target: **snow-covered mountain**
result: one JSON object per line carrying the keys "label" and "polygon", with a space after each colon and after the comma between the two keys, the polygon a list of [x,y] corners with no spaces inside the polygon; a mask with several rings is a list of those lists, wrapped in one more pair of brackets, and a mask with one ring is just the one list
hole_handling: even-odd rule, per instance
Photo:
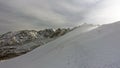
{"label": "snow-covered mountain", "polygon": [[47,29],[38,31],[32,30],[23,30],[19,31],[11,32],[6,33],[0,36],[0,60],[12,58],[26,53],[38,47],[39,46],[40,46],[49,42],[59,37],[60,36],[64,35],[65,34],[71,30],[69,29],[60,29],[60,28],[56,30],[51,29]]}
{"label": "snow-covered mountain", "polygon": [[1,62],[0,63],[0,68],[120,68],[120,22],[116,22],[116,23],[105,25],[103,25],[98,27],[88,26],[90,25],[83,26],[74,30],[59,38],[47,44],[36,49],[35,50],[28,53],[19,57]]}

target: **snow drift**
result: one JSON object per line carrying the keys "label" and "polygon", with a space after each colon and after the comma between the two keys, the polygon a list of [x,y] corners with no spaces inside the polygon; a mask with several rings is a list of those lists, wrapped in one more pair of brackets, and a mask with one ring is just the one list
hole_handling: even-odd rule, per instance
{"label": "snow drift", "polygon": [[58,39],[54,41],[49,43],[46,45],[42,46],[27,54],[13,59],[1,62],[0,63],[0,68],[120,68],[120,22],[118,22],[116,23],[110,24],[101,26],[97,28],[89,25],[86,25],[76,29]]}

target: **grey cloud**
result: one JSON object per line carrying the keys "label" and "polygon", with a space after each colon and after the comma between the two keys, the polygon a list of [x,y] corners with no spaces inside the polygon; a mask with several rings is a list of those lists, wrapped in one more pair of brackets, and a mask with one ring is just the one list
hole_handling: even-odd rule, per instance
{"label": "grey cloud", "polygon": [[[98,19],[101,17],[99,17],[102,11],[107,8],[109,5],[103,4],[109,1],[107,0],[0,0],[0,33],[10,31],[25,29],[38,29],[36,30],[47,28],[67,27],[70,27],[75,26],[82,22],[93,22],[93,23],[97,22],[101,20],[103,20],[102,22],[104,22],[104,20],[102,19]],[[105,8],[103,7],[104,5],[106,8]]]}

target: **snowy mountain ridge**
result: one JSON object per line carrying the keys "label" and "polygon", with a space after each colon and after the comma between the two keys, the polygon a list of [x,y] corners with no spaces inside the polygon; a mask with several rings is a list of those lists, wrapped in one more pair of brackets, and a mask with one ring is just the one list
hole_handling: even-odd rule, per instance
{"label": "snowy mountain ridge", "polygon": [[69,29],[58,29],[54,31],[53,29],[47,29],[38,31],[32,30],[23,30],[19,31],[11,32],[6,33],[0,36],[0,59],[7,59],[15,57],[26,53],[30,51],[31,51],[37,47],[47,43],[65,34],[71,30]]}

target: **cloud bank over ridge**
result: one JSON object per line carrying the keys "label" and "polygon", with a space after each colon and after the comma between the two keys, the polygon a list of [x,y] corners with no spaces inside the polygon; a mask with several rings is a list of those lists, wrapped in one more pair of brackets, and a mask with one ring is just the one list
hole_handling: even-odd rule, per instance
{"label": "cloud bank over ridge", "polygon": [[41,29],[48,28],[65,27],[71,27],[79,24],[84,22],[89,23],[101,24],[110,22],[117,21],[120,19],[120,15],[118,12],[120,11],[119,8],[120,5],[119,4],[120,1],[118,0],[59,0],[23,0],[0,0],[0,33],[10,31],[26,29]]}

